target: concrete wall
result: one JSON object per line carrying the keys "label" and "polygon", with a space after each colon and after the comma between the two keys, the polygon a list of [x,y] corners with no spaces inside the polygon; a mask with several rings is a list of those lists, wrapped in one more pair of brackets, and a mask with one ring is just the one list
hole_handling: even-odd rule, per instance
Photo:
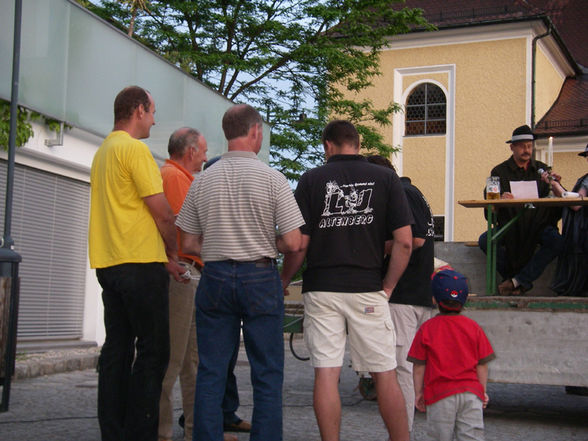
{"label": "concrete wall", "polygon": [[509,301],[510,297],[485,297],[486,257],[478,247],[467,246],[462,242],[435,242],[435,256],[450,263],[455,269],[468,277],[471,291],[474,295],[469,301],[463,314],[473,319],[483,328],[491,343],[497,356],[489,365],[489,378],[491,382],[575,386],[588,386],[588,322],[588,299],[556,297],[549,287],[557,262],[552,262],[540,278],[534,282],[534,289],[529,292],[533,297]]}
{"label": "concrete wall", "polygon": [[482,326],[490,341],[497,356],[489,365],[489,379],[494,382],[531,384],[542,384],[572,386],[588,386],[588,342],[585,338],[588,334],[588,312],[570,312],[542,311],[476,310],[470,309],[463,314],[473,319]]}

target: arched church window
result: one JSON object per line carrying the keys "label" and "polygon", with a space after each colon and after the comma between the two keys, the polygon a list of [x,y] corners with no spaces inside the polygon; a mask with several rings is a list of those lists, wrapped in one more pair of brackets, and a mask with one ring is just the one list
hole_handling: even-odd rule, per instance
{"label": "arched church window", "polygon": [[446,134],[446,98],[442,89],[438,86],[432,83],[422,83],[413,89],[407,98],[405,109],[405,136]]}

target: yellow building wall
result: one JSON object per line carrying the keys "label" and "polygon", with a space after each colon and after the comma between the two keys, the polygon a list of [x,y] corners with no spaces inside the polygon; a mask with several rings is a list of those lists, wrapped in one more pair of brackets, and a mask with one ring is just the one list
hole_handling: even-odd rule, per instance
{"label": "yellow building wall", "polygon": [[578,178],[588,173],[588,161],[583,157],[578,156],[578,154],[574,152],[555,152],[553,156],[553,170],[562,175],[561,183],[567,190],[571,191]]}
{"label": "yellow building wall", "polygon": [[407,89],[412,85],[420,82],[427,81],[436,81],[442,84],[447,90],[448,86],[448,77],[446,73],[432,73],[430,74],[420,74],[408,75],[403,77],[403,90]]}
{"label": "yellow building wall", "polygon": [[[377,104],[382,106],[392,99],[393,78],[395,69],[453,64],[455,68],[455,133],[454,156],[455,160],[454,241],[474,241],[485,227],[482,210],[464,208],[456,202],[463,199],[477,199],[481,197],[486,178],[492,167],[508,158],[510,151],[505,141],[511,135],[513,128],[526,123],[526,38],[497,41],[383,51],[381,58],[382,76],[377,78],[368,96]],[[445,215],[444,195],[446,166],[445,161],[445,136],[424,137],[404,137],[403,142],[403,170],[424,193],[431,205],[435,215]],[[448,87],[447,73],[419,74],[403,77],[403,91],[418,81],[429,78]],[[392,142],[392,129],[386,132],[388,142]]]}
{"label": "yellow building wall", "polygon": [[551,107],[559,95],[562,86],[565,80],[555,68],[548,58],[539,46],[536,55],[536,82],[537,86],[535,92],[535,124],[539,121]]}
{"label": "yellow building wall", "polygon": [[[405,138],[403,148],[403,175],[411,178],[412,183],[418,187],[427,199],[434,215],[443,215],[445,211],[445,196],[444,192],[445,178],[445,169],[443,165],[445,162],[445,136],[432,136],[430,137],[413,137]],[[425,175],[422,170],[429,170]]]}
{"label": "yellow building wall", "polygon": [[[432,135],[430,136],[410,136],[404,138],[402,149],[403,175],[410,177],[413,183],[423,192],[429,203],[434,215],[443,215],[445,210],[445,196],[444,191],[437,191],[445,186],[445,168],[438,165],[445,164],[445,155],[446,137],[442,135]],[[425,75],[419,74],[403,77],[403,92],[411,86],[422,81],[435,81],[443,85],[447,91],[449,81],[447,73],[433,73]],[[429,169],[428,173],[422,172]]]}
{"label": "yellow building wall", "polygon": [[[456,201],[482,198],[486,178],[493,167],[511,156],[510,146],[504,142],[511,137],[513,129],[528,122],[530,110],[527,106],[527,97],[531,87],[531,79],[527,76],[531,69],[528,65],[530,45],[528,39],[522,37],[485,42],[461,43],[418,48],[384,50],[381,55],[381,76],[375,78],[372,87],[357,96],[347,95],[356,99],[369,98],[377,108],[387,106],[394,98],[394,82],[396,69],[432,67],[452,64],[455,68],[455,90],[449,92],[454,93],[455,107],[447,110],[448,114],[453,111],[455,123],[454,134],[454,241],[473,241],[487,228],[482,209],[470,209],[462,207]],[[435,215],[445,215],[446,136],[402,137],[402,162],[403,174],[410,177],[426,196]],[[564,80],[548,58],[539,48],[537,52],[536,79],[536,122],[549,109],[557,97]],[[554,168],[566,177],[564,181],[569,189],[587,166],[575,154],[554,153]],[[418,73],[410,75],[402,72],[402,95],[417,82],[432,80],[442,84],[447,91],[450,86],[448,72]],[[388,127],[382,131],[385,142],[394,145],[393,128]]]}

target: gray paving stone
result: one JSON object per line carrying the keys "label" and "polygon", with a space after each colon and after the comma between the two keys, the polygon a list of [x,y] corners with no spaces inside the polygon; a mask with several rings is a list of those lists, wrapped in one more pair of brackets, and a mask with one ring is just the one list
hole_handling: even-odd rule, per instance
{"label": "gray paving stone", "polygon": [[[97,375],[94,368],[13,380],[9,412],[0,413],[0,441],[46,441],[95,441],[100,439],[96,411]],[[501,384],[489,384],[491,403],[485,414],[486,441],[588,441],[588,397],[566,395],[563,387]],[[297,361],[286,348],[284,396],[284,441],[311,441],[320,440],[312,405],[313,370],[308,362]],[[357,390],[358,377],[346,362],[342,370],[340,389],[343,407],[341,441],[386,441],[387,435],[377,409],[377,402],[364,401]],[[253,405],[249,368],[244,351],[241,351],[236,370],[241,401],[238,413],[242,418],[250,419]],[[426,440],[426,417],[419,413],[415,418],[412,440]],[[175,415],[177,419],[181,413],[179,386],[175,385]],[[183,441],[182,429],[175,425],[173,441]],[[294,345],[299,352],[304,352],[303,343],[297,340]],[[240,441],[250,440],[248,434],[237,434]],[[54,363],[54,365],[69,369],[74,365]]]}

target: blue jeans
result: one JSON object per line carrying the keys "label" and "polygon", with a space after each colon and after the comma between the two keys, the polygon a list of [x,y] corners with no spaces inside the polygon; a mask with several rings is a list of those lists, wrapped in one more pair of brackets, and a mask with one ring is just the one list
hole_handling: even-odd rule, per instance
{"label": "blue jeans", "polygon": [[[564,242],[562,237],[556,228],[552,226],[547,226],[541,233],[539,241],[540,246],[529,261],[514,277],[522,286],[526,290],[532,289],[532,282],[540,277],[543,272],[550,262],[560,255],[564,248]],[[504,277],[506,257],[505,248],[498,244],[497,253],[497,269]],[[485,232],[479,237],[479,245],[483,252],[486,253],[487,247],[487,233]]]}
{"label": "blue jeans", "polygon": [[106,338],[99,357],[98,414],[102,440],[107,441],[137,440],[156,441],[158,436],[159,402],[162,384],[169,358],[168,275],[163,263],[129,263],[95,270],[98,280],[103,289],[104,317]]}
{"label": "blue jeans", "polygon": [[241,419],[235,414],[240,404],[239,400],[238,389],[234,370],[238,356],[239,347],[237,346],[234,350],[229,365],[227,376],[226,388],[222,404],[223,414],[223,424],[237,424]]}
{"label": "blue jeans", "polygon": [[223,441],[223,412],[222,405],[231,360],[240,340],[240,328],[242,320],[244,343],[251,369],[254,405],[250,441],[282,441],[282,394],[284,355],[283,336],[283,294],[276,264],[262,264],[227,261],[206,262],[196,294],[196,316],[199,357],[194,416],[193,441]]}

